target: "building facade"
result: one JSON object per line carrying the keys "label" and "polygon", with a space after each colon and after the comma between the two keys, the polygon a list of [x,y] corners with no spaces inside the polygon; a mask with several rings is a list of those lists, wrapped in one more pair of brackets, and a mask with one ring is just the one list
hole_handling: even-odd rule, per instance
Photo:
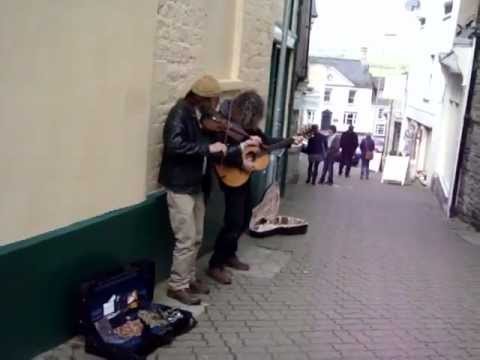
{"label": "building facade", "polygon": [[415,51],[418,55],[410,67],[407,108],[403,150],[411,158],[410,179],[417,178],[427,186],[431,186],[446,213],[450,215],[455,197],[455,186],[457,175],[457,165],[460,154],[460,145],[471,78],[474,50],[474,41],[471,36],[478,8],[478,1],[472,0],[438,2],[432,0],[420,1],[420,7],[415,9],[412,15],[418,18],[417,36],[419,40]]}
{"label": "building facade", "polygon": [[358,133],[373,133],[375,125],[373,102],[374,98],[374,85],[367,66],[359,60],[332,58],[319,58],[311,57],[309,69],[308,86],[298,97],[296,107],[304,125],[317,124],[324,130],[334,124],[340,132],[346,131],[350,125],[353,125]]}
{"label": "building facade", "polygon": [[[169,268],[172,245],[165,195],[156,182],[161,153],[163,124],[168,111],[177,99],[185,95],[192,82],[203,73],[210,73],[219,78],[228,98],[244,88],[256,88],[272,104],[276,81],[282,76],[286,85],[280,95],[287,122],[293,74],[299,1],[267,0],[260,2],[253,0],[147,0],[139,3],[125,0],[86,1],[78,2],[69,1],[38,0],[28,6],[19,1],[8,1],[2,5],[0,46],[2,73],[0,88],[1,185],[0,218],[0,268],[4,292],[16,296],[4,296],[0,302],[3,308],[22,308],[22,312],[4,315],[13,328],[0,331],[3,342],[2,358],[28,358],[72,336],[75,332],[74,295],[80,283],[94,274],[139,258],[148,257],[156,260],[158,276],[165,276]],[[218,193],[212,199],[207,210],[206,247],[210,246],[219,227],[223,205]],[[291,3],[286,67],[279,68],[279,44],[283,37],[284,3]],[[48,294],[48,312],[42,308],[41,294]],[[27,329],[20,324],[31,323]],[[284,134],[289,127],[283,124]]]}

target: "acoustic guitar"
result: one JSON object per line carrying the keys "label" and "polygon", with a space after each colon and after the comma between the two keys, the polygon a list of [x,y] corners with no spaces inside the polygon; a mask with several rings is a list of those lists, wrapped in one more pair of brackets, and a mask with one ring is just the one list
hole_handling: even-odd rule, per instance
{"label": "acoustic guitar", "polygon": [[[239,187],[247,182],[253,172],[266,170],[270,162],[270,153],[276,150],[288,147],[294,143],[294,138],[292,137],[281,141],[275,144],[271,145],[249,146],[245,147],[242,154],[242,158],[250,160],[253,164],[253,170],[247,170],[242,168],[226,166],[222,164],[217,164],[215,167],[219,178],[224,184],[230,187]],[[311,127],[310,127],[297,134],[297,136],[308,136],[312,131]]]}

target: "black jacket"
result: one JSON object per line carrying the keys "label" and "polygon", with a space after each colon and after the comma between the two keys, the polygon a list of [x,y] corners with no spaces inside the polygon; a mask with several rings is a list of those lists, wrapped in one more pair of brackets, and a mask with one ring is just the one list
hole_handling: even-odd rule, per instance
{"label": "black jacket", "polygon": [[[203,191],[208,195],[210,188],[211,175],[210,166],[210,161],[217,161],[222,156],[209,154],[209,146],[211,139],[207,134],[203,133],[193,107],[182,98],[176,104],[169,112],[165,125],[163,135],[164,146],[163,151],[162,162],[160,167],[159,182],[169,190],[179,193],[190,194],[198,193]],[[234,147],[230,146],[225,160],[227,163],[239,161],[241,154],[239,146]]]}
{"label": "black jacket", "polygon": [[309,138],[305,153],[306,152],[309,155],[320,155],[325,156],[327,152],[328,146],[327,137],[321,133],[317,132],[310,138]]}
{"label": "black jacket", "polygon": [[359,144],[358,139],[358,135],[354,132],[348,131],[343,133],[341,137],[340,144],[343,153],[351,154],[353,156],[354,153]]}

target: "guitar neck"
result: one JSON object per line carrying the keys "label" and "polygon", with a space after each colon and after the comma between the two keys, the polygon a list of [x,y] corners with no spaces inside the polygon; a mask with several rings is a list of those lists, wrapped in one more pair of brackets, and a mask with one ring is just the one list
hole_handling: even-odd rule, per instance
{"label": "guitar neck", "polygon": [[294,139],[293,138],[289,138],[276,143],[271,145],[267,145],[263,146],[263,149],[268,152],[271,152],[280,149],[285,148],[291,145],[294,141]]}
{"label": "guitar neck", "polygon": [[[269,145],[264,145],[263,144],[262,149],[267,152],[271,152],[280,149],[285,148],[293,144],[295,141],[294,137],[290,137],[290,138],[285,139],[275,144]],[[296,136],[303,136],[310,133],[311,129],[307,129],[297,134]]]}

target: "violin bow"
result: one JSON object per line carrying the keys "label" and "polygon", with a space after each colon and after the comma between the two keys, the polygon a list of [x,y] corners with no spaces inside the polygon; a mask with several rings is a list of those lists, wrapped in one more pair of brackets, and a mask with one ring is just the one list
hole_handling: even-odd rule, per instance
{"label": "violin bow", "polygon": [[[228,132],[231,126],[231,119],[232,109],[232,105],[230,102],[228,110],[227,125],[225,132],[223,143],[227,146],[228,136]],[[221,158],[220,165],[223,166],[225,157],[226,157],[226,154],[224,154]]]}

